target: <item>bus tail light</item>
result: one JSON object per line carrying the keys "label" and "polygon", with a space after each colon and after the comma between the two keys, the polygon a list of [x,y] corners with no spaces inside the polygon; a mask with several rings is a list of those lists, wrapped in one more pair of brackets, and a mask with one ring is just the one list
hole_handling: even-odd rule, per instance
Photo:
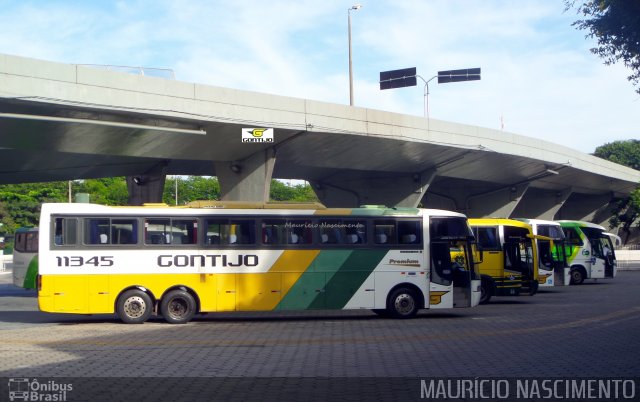
{"label": "bus tail light", "polygon": [[37,275],[37,288],[38,292],[40,292],[42,287],[42,279],[41,275]]}

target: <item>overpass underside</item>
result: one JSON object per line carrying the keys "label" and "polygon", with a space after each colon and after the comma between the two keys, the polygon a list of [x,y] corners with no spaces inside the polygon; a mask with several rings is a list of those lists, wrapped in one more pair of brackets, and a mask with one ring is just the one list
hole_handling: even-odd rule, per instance
{"label": "overpass underside", "polygon": [[[494,130],[386,112],[138,76],[0,55],[0,184],[120,176],[127,176],[131,204],[160,201],[166,175],[197,175],[218,176],[223,200],[267,201],[271,178],[307,180],[326,206],[351,207],[367,204],[437,208],[460,211],[471,217],[523,217],[545,219],[582,219],[606,224],[612,200],[629,195],[640,178],[640,173],[551,143]],[[274,128],[274,142],[243,143],[241,137],[242,128]]]}

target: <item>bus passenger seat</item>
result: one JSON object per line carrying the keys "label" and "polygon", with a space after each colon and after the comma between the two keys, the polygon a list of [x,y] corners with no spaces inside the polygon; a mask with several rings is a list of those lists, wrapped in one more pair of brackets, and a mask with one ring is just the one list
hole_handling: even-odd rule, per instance
{"label": "bus passenger seat", "polygon": [[407,234],[402,236],[402,243],[405,244],[412,244],[416,242],[417,238],[418,237],[414,234]]}
{"label": "bus passenger seat", "polygon": [[376,234],[376,243],[379,244],[383,244],[387,243],[387,235],[383,233],[378,233],[380,234]]}
{"label": "bus passenger seat", "polygon": [[354,244],[358,243],[358,238],[357,234],[349,234],[345,237],[347,237],[346,242],[348,244]]}

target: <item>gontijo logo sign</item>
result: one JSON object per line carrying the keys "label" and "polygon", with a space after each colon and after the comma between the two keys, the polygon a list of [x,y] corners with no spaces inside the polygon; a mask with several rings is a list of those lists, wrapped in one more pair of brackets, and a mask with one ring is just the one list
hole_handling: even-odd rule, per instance
{"label": "gontijo logo sign", "polygon": [[274,128],[242,128],[242,143],[270,143],[274,142]]}

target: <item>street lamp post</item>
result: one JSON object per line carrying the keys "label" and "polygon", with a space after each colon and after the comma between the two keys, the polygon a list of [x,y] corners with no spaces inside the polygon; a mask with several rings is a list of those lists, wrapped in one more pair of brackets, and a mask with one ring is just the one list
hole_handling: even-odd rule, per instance
{"label": "street lamp post", "polygon": [[350,102],[351,107],[354,105],[353,88],[353,81],[352,58],[352,50],[351,27],[351,13],[350,15],[351,10],[359,10],[363,6],[360,4],[356,4],[348,9],[348,49],[349,55],[348,53],[349,59],[349,84]]}

